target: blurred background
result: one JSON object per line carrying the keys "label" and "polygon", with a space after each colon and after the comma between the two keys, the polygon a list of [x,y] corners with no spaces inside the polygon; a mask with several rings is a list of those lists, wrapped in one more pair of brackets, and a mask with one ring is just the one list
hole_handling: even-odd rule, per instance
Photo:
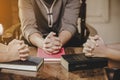
{"label": "blurred background", "polygon": [[120,42],[120,0],[87,0],[87,23],[88,23],[97,30],[98,34],[103,38],[106,44],[115,43]]}
{"label": "blurred background", "polygon": [[18,15],[18,8],[17,3],[18,5],[17,1],[19,0],[0,0],[0,23],[2,23],[5,29],[8,29],[10,26],[19,22]]}
{"label": "blurred background", "polygon": [[20,33],[20,26],[18,12],[18,0],[0,0],[0,24],[2,24],[4,29],[4,33],[0,39],[0,42],[6,44],[12,40],[12,39],[17,38],[18,40]]}

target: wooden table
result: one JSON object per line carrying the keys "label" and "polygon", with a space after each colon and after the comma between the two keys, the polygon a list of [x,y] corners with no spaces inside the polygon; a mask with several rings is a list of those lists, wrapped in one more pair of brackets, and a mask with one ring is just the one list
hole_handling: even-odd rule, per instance
{"label": "wooden table", "polygon": [[[102,69],[96,69],[88,70],[84,70],[69,72],[59,63],[44,63],[41,67],[38,72],[21,71],[16,70],[2,69],[0,75],[0,80],[107,80],[107,78],[106,73],[104,68]],[[69,47],[71,48],[66,48],[65,51],[67,53],[71,53],[69,54],[76,53],[81,53],[79,52],[83,49],[81,48],[75,48]],[[33,56],[36,56],[36,51],[38,51],[34,48],[30,48],[31,52],[32,57]]]}

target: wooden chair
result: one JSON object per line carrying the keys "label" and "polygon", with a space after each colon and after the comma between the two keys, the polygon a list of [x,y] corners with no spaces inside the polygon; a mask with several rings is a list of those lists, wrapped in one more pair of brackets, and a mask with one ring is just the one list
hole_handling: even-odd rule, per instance
{"label": "wooden chair", "polygon": [[6,30],[5,31],[3,35],[2,36],[2,43],[7,44],[12,40],[15,39],[20,39],[21,32],[20,29],[20,25],[21,27],[20,23],[16,23],[18,24],[13,25],[9,28]]}

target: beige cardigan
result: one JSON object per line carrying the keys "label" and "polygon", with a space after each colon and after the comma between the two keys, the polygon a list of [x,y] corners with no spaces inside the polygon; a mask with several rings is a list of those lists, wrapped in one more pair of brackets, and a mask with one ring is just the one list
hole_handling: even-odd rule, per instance
{"label": "beige cardigan", "polygon": [[[80,1],[78,0],[56,0],[53,5],[52,8],[51,12],[50,13],[51,4],[50,7],[48,3],[48,5],[43,1],[45,0],[19,0],[18,5],[19,3],[19,15],[21,23],[21,28],[23,36],[29,41],[29,36],[34,33],[40,33],[42,37],[43,36],[49,33],[50,32],[50,28],[51,26],[52,30],[59,34],[62,30],[66,30],[70,32],[73,36],[74,34],[75,33],[77,29],[76,24],[77,26],[77,21],[79,13],[80,5]],[[46,10],[48,9],[48,11]],[[47,9],[46,8],[47,6]]]}

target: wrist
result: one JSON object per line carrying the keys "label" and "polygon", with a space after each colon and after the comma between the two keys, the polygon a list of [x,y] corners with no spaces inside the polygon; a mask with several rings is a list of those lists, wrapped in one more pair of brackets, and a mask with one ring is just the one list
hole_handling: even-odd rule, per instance
{"label": "wrist", "polygon": [[62,46],[68,42],[72,37],[72,34],[68,31],[61,31],[61,33],[59,35],[60,40],[62,44]]}
{"label": "wrist", "polygon": [[44,46],[44,39],[42,38],[40,38],[38,39],[36,44],[38,48],[43,48]]}
{"label": "wrist", "polygon": [[109,58],[109,54],[110,56],[109,51],[111,50],[107,47],[105,47],[104,50],[105,53],[104,54],[105,57],[108,58]]}
{"label": "wrist", "polygon": [[29,38],[30,38],[30,42],[35,46],[39,48],[42,48],[43,46],[44,39],[40,34],[36,33],[32,34]]}

